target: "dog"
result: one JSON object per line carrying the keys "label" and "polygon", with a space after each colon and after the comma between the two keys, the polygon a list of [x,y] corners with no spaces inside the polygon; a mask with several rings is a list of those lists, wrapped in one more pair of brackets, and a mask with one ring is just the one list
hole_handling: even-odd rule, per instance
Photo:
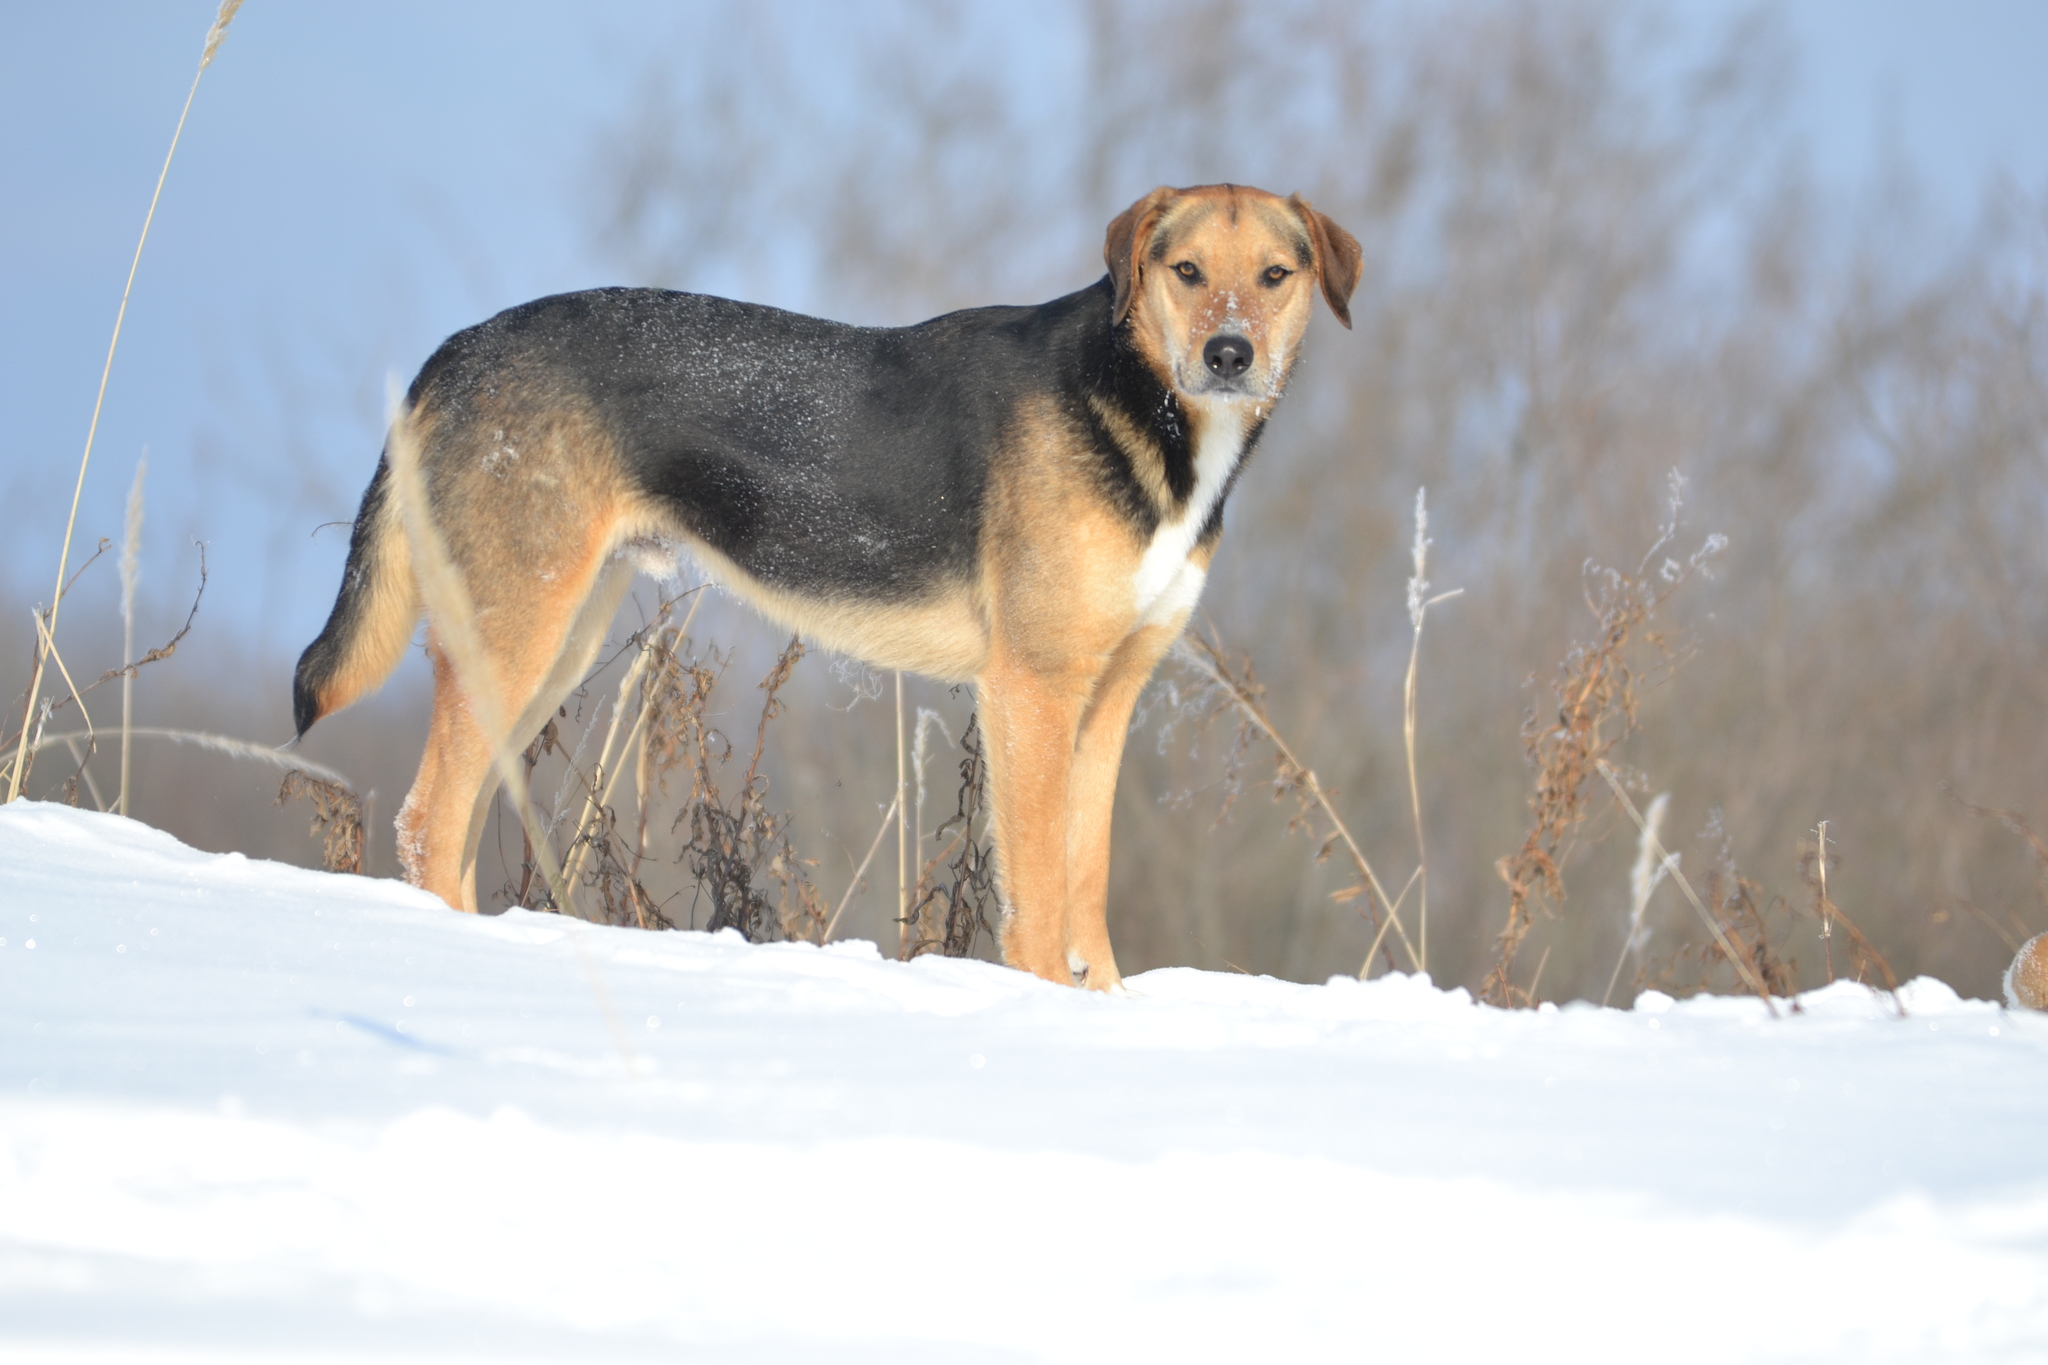
{"label": "dog", "polygon": [[[903,328],[861,328],[721,298],[642,288],[602,289],[540,298],[450,337],[415,377],[395,420],[409,424],[433,522],[467,588],[510,734],[484,734],[429,623],[435,700],[423,759],[397,823],[405,876],[455,907],[474,912],[476,851],[498,783],[493,754],[535,734],[591,666],[636,566],[692,556],[712,579],[774,621],[871,666],[972,683],[985,737],[1005,961],[1055,982],[1121,989],[1106,922],[1112,795],[1136,697],[1195,607],[1221,533],[1223,508],[1296,364],[1317,292],[1346,329],[1362,258],[1355,238],[1300,197],[1215,185],[1151,191],[1107,227],[1104,279],[1046,304],[968,309]],[[293,699],[298,733],[379,685],[407,649],[424,607],[392,487],[389,447],[361,502],[334,611],[297,666]]]}

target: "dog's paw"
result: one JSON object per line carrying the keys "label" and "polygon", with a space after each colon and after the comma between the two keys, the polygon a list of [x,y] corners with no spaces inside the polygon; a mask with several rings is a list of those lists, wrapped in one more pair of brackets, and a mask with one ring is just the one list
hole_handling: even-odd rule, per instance
{"label": "dog's paw", "polygon": [[1069,950],[1068,964],[1075,986],[1118,995],[1128,994],[1123,985],[1122,979],[1113,962],[1099,967],[1091,963],[1077,951]]}

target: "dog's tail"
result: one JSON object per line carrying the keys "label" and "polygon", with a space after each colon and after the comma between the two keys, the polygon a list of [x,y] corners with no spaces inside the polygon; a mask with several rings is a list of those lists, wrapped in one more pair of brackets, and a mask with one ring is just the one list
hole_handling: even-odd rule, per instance
{"label": "dog's tail", "polygon": [[388,459],[381,460],[354,522],[348,558],[337,599],[322,633],[304,652],[298,664],[294,684],[295,725],[300,737],[321,717],[344,708],[381,683],[401,659],[423,610],[406,538],[392,494]]}

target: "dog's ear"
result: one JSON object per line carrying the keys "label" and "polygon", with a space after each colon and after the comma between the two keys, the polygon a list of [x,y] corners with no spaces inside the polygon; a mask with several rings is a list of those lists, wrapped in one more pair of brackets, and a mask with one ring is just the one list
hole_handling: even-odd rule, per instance
{"label": "dog's ear", "polygon": [[1331,311],[1348,330],[1352,326],[1348,303],[1360,279],[1363,251],[1355,238],[1326,215],[1316,211],[1305,198],[1296,193],[1288,200],[1301,217],[1310,235],[1317,278]]}
{"label": "dog's ear", "polygon": [[1142,268],[1141,254],[1145,251],[1164,205],[1177,192],[1172,187],[1160,186],[1132,205],[1111,222],[1106,233],[1104,255],[1113,290],[1112,326],[1120,325],[1128,313]]}

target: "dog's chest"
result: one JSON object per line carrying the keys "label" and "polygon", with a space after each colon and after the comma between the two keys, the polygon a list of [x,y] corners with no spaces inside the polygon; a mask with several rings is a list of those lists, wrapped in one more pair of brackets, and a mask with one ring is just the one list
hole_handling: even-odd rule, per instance
{"label": "dog's chest", "polygon": [[1217,405],[1208,413],[1195,452],[1195,487],[1177,514],[1160,521],[1142,557],[1133,579],[1134,607],[1140,626],[1167,623],[1183,618],[1198,598],[1206,577],[1203,569],[1189,561],[1190,555],[1243,454],[1247,415],[1238,405]]}

